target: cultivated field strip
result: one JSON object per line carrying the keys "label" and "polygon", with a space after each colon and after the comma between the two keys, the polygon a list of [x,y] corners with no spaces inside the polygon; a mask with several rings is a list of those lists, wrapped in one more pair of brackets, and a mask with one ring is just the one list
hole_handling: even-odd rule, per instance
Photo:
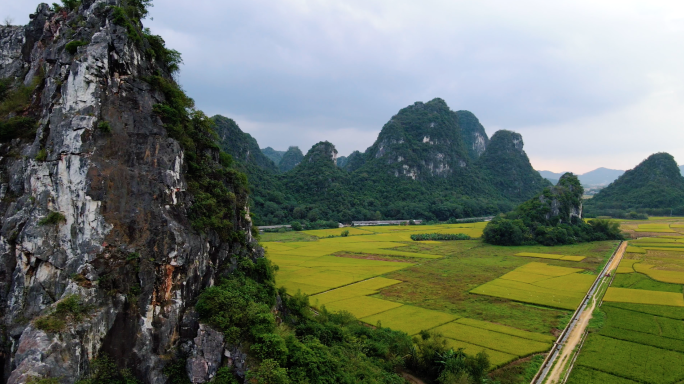
{"label": "cultivated field strip", "polygon": [[[573,384],[623,383],[676,384],[684,382],[684,245],[682,236],[672,236],[673,231],[684,232],[684,224],[665,223],[639,224],[637,231],[652,237],[644,237],[630,242],[626,257],[621,263],[611,287],[606,291],[599,315],[605,317],[604,321],[589,334],[567,382]],[[661,219],[671,221],[672,217]]]}
{"label": "cultivated field strip", "polygon": [[[291,238],[300,239],[309,235],[317,241],[264,242],[268,258],[281,267],[276,276],[277,283],[291,293],[301,292],[310,295],[309,300],[313,307],[333,312],[347,311],[369,325],[380,325],[415,335],[423,331],[441,333],[453,348],[463,348],[469,354],[487,352],[494,368],[502,366],[520,358],[549,350],[555,338],[550,332],[567,309],[574,310],[593,281],[598,263],[603,263],[616,243],[608,242],[599,246],[587,245],[558,247],[563,251],[553,255],[542,252],[545,248],[536,246],[505,250],[505,254],[498,255],[503,249],[482,244],[479,240],[451,241],[412,241],[409,236],[414,233],[465,233],[475,238],[482,234],[483,223],[449,226],[365,227],[352,231],[346,236],[327,237],[342,233],[340,229],[313,231]],[[499,295],[482,295],[474,290],[483,286],[507,292]],[[446,284],[443,288],[430,292],[415,284]],[[451,306],[451,295],[465,306]],[[431,292],[444,296],[435,298]],[[530,256],[520,256],[515,253],[524,253]]]}

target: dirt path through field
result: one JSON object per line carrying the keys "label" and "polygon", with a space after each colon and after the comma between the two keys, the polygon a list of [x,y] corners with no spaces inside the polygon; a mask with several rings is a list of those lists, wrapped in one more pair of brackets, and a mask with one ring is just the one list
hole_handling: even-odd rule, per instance
{"label": "dirt path through field", "polygon": [[[595,308],[599,300],[593,300],[591,305],[584,309],[576,325],[570,334],[560,354],[556,359],[557,363],[547,377],[546,384],[559,384],[561,381],[561,375],[564,369],[571,358],[576,347],[580,342]],[[613,274],[620,262],[623,256],[627,246],[626,240],[620,246],[616,254],[606,272]],[[599,287],[594,294],[598,294],[602,291]]]}

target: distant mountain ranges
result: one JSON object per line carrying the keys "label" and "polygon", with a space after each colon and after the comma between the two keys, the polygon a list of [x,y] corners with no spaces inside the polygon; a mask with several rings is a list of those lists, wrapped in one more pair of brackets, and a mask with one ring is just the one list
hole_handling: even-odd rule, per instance
{"label": "distant mountain ranges", "polygon": [[522,135],[502,129],[489,138],[476,116],[467,111],[452,111],[442,99],[437,98],[425,103],[417,102],[401,110],[384,125],[375,143],[364,152],[356,151],[346,157],[339,157],[333,144],[326,142],[317,143],[304,156],[297,146],[282,152],[269,147],[261,150],[253,137],[241,131],[234,121],[222,116],[213,116],[222,149],[231,155],[247,175],[252,189],[252,210],[258,225],[287,223],[296,220],[310,223],[323,220],[349,222],[353,220],[406,219],[445,220],[507,212],[552,184],[533,169],[523,149]]}
{"label": "distant mountain ranges", "polygon": [[[620,170],[615,170],[602,167],[594,170],[577,176],[581,184],[586,187],[591,186],[607,186],[621,176],[626,171]],[[556,184],[562,175],[567,172],[558,173],[547,171],[538,171],[542,176],[554,184]]]}

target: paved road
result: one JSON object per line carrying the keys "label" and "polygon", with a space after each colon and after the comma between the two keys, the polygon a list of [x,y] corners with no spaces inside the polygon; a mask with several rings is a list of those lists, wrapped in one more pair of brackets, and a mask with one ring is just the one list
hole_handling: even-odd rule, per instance
{"label": "paved road", "polygon": [[612,273],[618,266],[627,246],[627,242],[622,242],[618,249],[609,263],[604,269],[596,283],[592,287],[580,308],[576,313],[571,320],[567,330],[552,352],[553,355],[544,367],[542,373],[533,382],[533,384],[537,383],[556,384],[560,383],[563,370],[572,357],[572,354],[575,348],[581,340],[587,326],[592,316],[593,311],[599,300],[591,300],[596,294],[601,292],[600,286],[609,280],[604,278],[608,273]]}

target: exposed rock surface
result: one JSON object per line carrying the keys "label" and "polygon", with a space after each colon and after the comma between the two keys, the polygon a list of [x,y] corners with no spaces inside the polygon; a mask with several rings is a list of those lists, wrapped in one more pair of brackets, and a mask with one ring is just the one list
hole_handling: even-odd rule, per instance
{"label": "exposed rock surface", "polygon": [[[260,257],[258,249],[236,243],[222,243],[214,233],[201,234],[192,229],[186,213],[193,200],[187,192],[186,161],[181,145],[169,137],[160,119],[153,112],[153,106],[165,98],[144,79],[163,70],[128,35],[126,29],[113,23],[111,5],[119,4],[117,0],[83,0],[77,12],[54,12],[45,4],[40,5],[27,27],[0,27],[0,77],[16,77],[28,85],[37,81],[30,108],[24,113],[38,120],[35,139],[0,143],[0,212],[3,216],[0,232],[0,308],[2,324],[2,360],[4,380],[12,384],[25,383],[31,377],[60,377],[63,383],[72,383],[89,370],[89,360],[101,353],[109,355],[121,368],[127,367],[144,383],[166,383],[163,369],[182,344],[196,345],[197,359],[206,363],[206,374],[195,382],[207,381],[225,351],[216,334],[185,318],[202,288],[213,283],[218,270],[237,256]],[[57,301],[76,294],[90,310],[84,320],[69,323],[63,332],[46,332],[36,328],[34,319],[51,311]],[[246,232],[248,241],[251,221],[236,213],[235,229]],[[59,212],[65,220],[43,226],[39,222],[53,212]],[[67,42],[78,39],[87,43],[71,54],[64,49]],[[35,160],[41,149],[46,154],[45,161]],[[111,132],[97,128],[106,121]]]}
{"label": "exposed rock surface", "polygon": [[484,128],[475,115],[469,111],[463,110],[455,112],[458,120],[458,123],[461,129],[466,148],[471,159],[476,160],[484,153],[487,147],[489,140]]}

